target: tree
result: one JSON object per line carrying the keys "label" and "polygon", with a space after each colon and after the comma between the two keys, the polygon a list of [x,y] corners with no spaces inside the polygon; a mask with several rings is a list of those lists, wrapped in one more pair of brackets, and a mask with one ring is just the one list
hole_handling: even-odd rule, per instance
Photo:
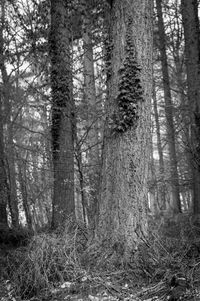
{"label": "tree", "polygon": [[[12,227],[17,228],[19,225],[19,217],[16,187],[16,174],[14,158],[13,133],[13,125],[11,119],[11,89],[10,78],[7,72],[4,51],[5,53],[4,32],[7,21],[5,15],[5,11],[6,1],[3,0],[1,3],[0,38],[0,68],[2,81],[1,94],[0,108],[1,112],[1,136],[0,141],[1,147],[1,173],[2,187],[1,191],[2,197],[2,201],[4,202],[4,206],[7,204],[9,208],[12,222]],[[5,123],[7,126],[7,148],[5,142],[5,136],[4,129]],[[2,212],[7,212],[2,208]]]}
{"label": "tree", "polygon": [[181,213],[181,206],[179,190],[179,182],[177,158],[176,154],[175,137],[175,133],[173,115],[173,106],[171,94],[170,85],[168,65],[166,50],[166,45],[164,25],[162,11],[162,4],[161,0],[156,0],[157,14],[158,20],[159,42],[159,48],[161,56],[162,71],[163,79],[163,85],[165,105],[165,111],[167,127],[167,141],[169,146],[170,168],[171,179],[172,195],[172,209],[174,213]]}
{"label": "tree", "polygon": [[91,13],[87,13],[92,11],[92,2],[88,1],[85,1],[85,8],[83,14],[83,31],[82,35],[83,41],[83,48],[84,52],[83,59],[84,90],[84,100],[86,104],[87,108],[87,132],[88,130],[87,139],[87,157],[89,169],[87,170],[88,174],[88,183],[90,187],[90,194],[88,195],[87,214],[89,224],[90,228],[94,230],[95,226],[95,216],[97,215],[98,201],[99,176],[100,162],[99,142],[98,133],[98,122],[99,117],[97,106],[98,108],[97,102],[95,82],[94,61],[92,31],[92,22],[94,17]]}
{"label": "tree", "polygon": [[158,111],[156,94],[155,87],[155,83],[154,81],[153,88],[153,104],[155,119],[156,132],[157,142],[157,146],[159,158],[159,181],[158,185],[159,189],[159,195],[160,201],[158,205],[159,205],[160,209],[166,209],[166,191],[164,175],[165,175],[164,160],[162,147],[161,136],[160,125],[159,120],[159,116]]}
{"label": "tree", "polygon": [[147,225],[146,213],[147,203],[147,185],[149,153],[150,116],[151,96],[151,85],[152,72],[151,68],[152,44],[152,27],[151,23],[152,5],[152,1],[137,0],[132,2],[116,0],[112,4],[110,12],[110,32],[108,45],[107,62],[108,91],[107,102],[107,116],[104,134],[103,161],[99,220],[97,231],[97,237],[120,253],[123,258],[128,259],[130,252],[136,249],[141,237],[145,236],[147,231],[146,225]]}
{"label": "tree", "polygon": [[50,39],[51,75],[52,105],[52,145],[53,157],[54,179],[53,208],[52,226],[55,228],[64,222],[67,216],[72,216],[73,219],[75,214],[74,189],[74,137],[73,133],[74,111],[74,106],[72,96],[72,85],[71,64],[69,40],[70,35],[67,4],[65,0],[51,0],[51,20]]}
{"label": "tree", "polygon": [[182,14],[184,31],[185,43],[185,53],[186,57],[185,61],[187,74],[187,81],[189,109],[191,121],[191,135],[189,149],[191,159],[191,163],[193,174],[193,206],[194,214],[200,214],[200,157],[199,153],[200,149],[200,33],[199,29],[198,8],[198,2],[195,0],[181,0],[182,10]]}
{"label": "tree", "polygon": [[2,103],[1,99],[2,95],[0,93],[0,229],[4,229],[8,228],[8,223],[7,214],[6,207],[7,209],[8,195],[8,190],[6,173],[5,164],[5,154],[3,138],[3,126],[2,119],[3,121],[2,110]]}

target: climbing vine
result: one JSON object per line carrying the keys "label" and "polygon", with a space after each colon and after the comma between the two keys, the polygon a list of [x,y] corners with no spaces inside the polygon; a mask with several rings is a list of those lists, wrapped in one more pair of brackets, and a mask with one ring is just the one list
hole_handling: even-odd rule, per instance
{"label": "climbing vine", "polygon": [[133,20],[130,17],[128,20],[126,36],[125,57],[123,64],[119,71],[120,76],[118,88],[119,93],[116,98],[116,105],[117,105],[112,117],[113,126],[113,130],[116,132],[121,133],[126,131],[136,124],[136,120],[138,119],[138,105],[143,99],[143,90],[141,85],[140,74],[141,69],[138,64],[136,60],[136,53],[133,39],[132,24]]}

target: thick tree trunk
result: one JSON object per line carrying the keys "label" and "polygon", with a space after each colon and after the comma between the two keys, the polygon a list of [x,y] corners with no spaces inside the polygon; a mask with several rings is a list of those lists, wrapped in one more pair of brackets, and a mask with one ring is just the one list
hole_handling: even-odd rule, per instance
{"label": "thick tree trunk", "polygon": [[73,133],[74,107],[72,96],[72,84],[71,65],[69,41],[68,14],[67,4],[65,0],[51,0],[51,19],[50,42],[51,72],[52,104],[52,143],[53,155],[54,177],[53,211],[52,223],[52,227],[55,228],[62,224],[68,216],[75,217],[74,186],[74,137]]}
{"label": "thick tree trunk", "polygon": [[170,166],[171,181],[172,195],[172,209],[175,214],[181,212],[181,206],[179,190],[179,180],[177,164],[177,160],[175,142],[175,134],[173,116],[173,105],[171,96],[169,76],[166,48],[165,34],[163,18],[162,11],[162,0],[156,0],[157,13],[158,19],[159,43],[161,58],[162,69],[163,79],[164,97],[165,103],[165,110],[167,129],[167,140],[169,148]]}
{"label": "thick tree trunk", "polygon": [[199,29],[198,8],[198,4],[197,0],[181,0],[182,8],[182,14],[184,31],[185,41],[186,65],[187,74],[188,92],[189,107],[191,108],[190,114],[191,116],[191,141],[190,145],[191,157],[191,162],[193,173],[193,196],[194,214],[200,214],[200,33]]}
{"label": "thick tree trunk", "polygon": [[108,71],[108,90],[107,113],[107,121],[105,126],[101,191],[99,224],[97,230],[97,236],[100,241],[106,242],[109,247],[113,246],[114,249],[121,254],[122,258],[128,259],[131,251],[136,250],[141,238],[147,234],[147,221],[146,217],[147,201],[147,185],[149,154],[150,117],[152,76],[151,64],[152,46],[152,29],[151,22],[152,0],[119,1],[114,1],[111,9],[110,40],[110,60],[107,61]]}

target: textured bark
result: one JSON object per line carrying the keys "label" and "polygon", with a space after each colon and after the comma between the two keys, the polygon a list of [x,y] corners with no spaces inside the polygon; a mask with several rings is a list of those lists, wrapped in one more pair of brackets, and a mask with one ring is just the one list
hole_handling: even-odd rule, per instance
{"label": "textured bark", "polygon": [[67,3],[63,0],[51,0],[51,18],[50,43],[51,71],[52,104],[52,145],[53,155],[54,177],[53,211],[52,226],[55,228],[62,224],[69,215],[74,219],[75,213],[74,190],[74,138],[73,133],[74,107],[72,96],[72,81],[70,65],[71,65],[69,40],[68,15]]}
{"label": "textured bark", "polygon": [[157,13],[158,19],[159,41],[159,45],[161,57],[162,70],[163,80],[164,95],[165,105],[165,110],[167,129],[167,140],[169,148],[170,166],[171,181],[172,195],[172,209],[175,214],[181,212],[181,206],[179,190],[179,180],[177,164],[177,160],[175,142],[175,134],[173,116],[173,106],[171,94],[169,76],[166,48],[165,34],[163,18],[162,11],[162,0],[156,0]]}
{"label": "textured bark", "polygon": [[152,1],[140,0],[130,1],[124,1],[114,0],[111,10],[110,25],[110,42],[108,46],[110,50],[107,63],[108,67],[108,85],[107,118],[104,136],[103,160],[99,222],[97,230],[97,236],[100,241],[105,242],[110,248],[111,246],[126,259],[129,257],[131,251],[135,250],[141,238],[146,235],[147,231],[146,208],[147,210],[147,178],[148,174],[150,122],[151,92],[151,87],[152,71],[151,73],[152,32],[151,19]]}
{"label": "textured bark", "polygon": [[200,33],[199,29],[198,8],[198,4],[197,0],[181,0],[182,8],[182,12],[184,32],[185,39],[186,67],[187,73],[188,95],[189,105],[190,109],[191,123],[191,138],[190,142],[191,160],[191,164],[193,172],[193,194],[194,214],[200,214]]}
{"label": "textured bark", "polygon": [[159,202],[160,204],[160,209],[165,209],[166,207],[166,195],[165,178],[165,173],[164,162],[162,146],[161,139],[160,127],[158,111],[157,104],[156,94],[155,87],[155,83],[153,86],[153,104],[155,119],[156,130],[157,142],[157,147],[159,158],[159,171],[160,177],[158,185],[159,191],[159,197],[161,201]]}

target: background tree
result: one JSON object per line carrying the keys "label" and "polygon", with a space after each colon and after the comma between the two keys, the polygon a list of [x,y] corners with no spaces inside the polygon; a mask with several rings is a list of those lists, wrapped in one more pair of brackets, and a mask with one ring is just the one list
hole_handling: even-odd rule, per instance
{"label": "background tree", "polygon": [[57,1],[53,0],[51,2],[51,19],[50,42],[51,70],[52,107],[52,147],[53,155],[54,177],[53,211],[52,226],[56,227],[64,222],[67,216],[74,218],[75,213],[74,190],[74,109],[74,105],[72,95],[72,75],[70,49],[70,36],[68,18],[68,7],[64,0]]}
{"label": "background tree", "polygon": [[179,190],[179,182],[178,167],[176,151],[175,138],[175,133],[173,115],[173,106],[170,87],[170,83],[167,58],[166,49],[165,32],[162,11],[162,2],[157,0],[156,2],[158,22],[159,42],[159,46],[161,57],[162,70],[163,80],[163,85],[165,105],[166,122],[167,130],[167,140],[169,148],[170,166],[171,181],[172,195],[172,210],[176,213],[181,212],[181,206]]}
{"label": "background tree", "polygon": [[197,216],[200,212],[200,200],[199,202],[200,194],[200,163],[199,150],[200,142],[199,138],[200,130],[200,68],[200,39],[198,11],[198,1],[187,1],[181,0],[182,10],[182,14],[184,31],[185,43],[185,61],[187,73],[187,89],[188,105],[190,120],[190,125],[189,125],[191,134],[188,147],[188,151],[190,155],[193,176],[192,181],[193,179],[193,211]]}

